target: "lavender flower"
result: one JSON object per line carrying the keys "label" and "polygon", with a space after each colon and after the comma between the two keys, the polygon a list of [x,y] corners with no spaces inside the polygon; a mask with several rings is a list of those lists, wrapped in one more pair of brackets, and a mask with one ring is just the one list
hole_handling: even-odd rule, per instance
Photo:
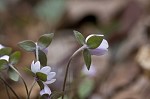
{"label": "lavender flower", "polygon": [[[104,55],[108,50],[108,46],[109,48],[108,42],[104,39],[103,39],[100,45],[98,45],[100,46],[95,49],[89,49],[92,56],[93,55],[98,55],[96,56]],[[90,35],[86,38],[86,43],[90,37],[95,36],[103,36],[105,35],[92,34]]]}
{"label": "lavender flower", "polygon": [[[56,79],[53,79],[56,74],[55,72],[49,72],[51,71],[51,67],[47,66],[40,68],[41,66],[39,61],[38,61],[34,63],[34,60],[31,65],[31,71],[36,75],[36,79],[38,82],[38,80],[42,81],[42,82],[44,86],[42,90],[40,91],[40,95],[47,94],[49,94],[50,96],[51,92],[51,91],[47,85],[48,84],[50,84],[56,81]],[[44,81],[37,76],[37,73],[41,73],[46,75],[47,76],[46,81]]]}

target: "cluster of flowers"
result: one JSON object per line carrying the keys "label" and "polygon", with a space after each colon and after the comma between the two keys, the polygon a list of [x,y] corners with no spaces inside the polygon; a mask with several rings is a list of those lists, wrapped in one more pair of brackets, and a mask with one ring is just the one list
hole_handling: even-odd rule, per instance
{"label": "cluster of flowers", "polygon": [[[51,95],[51,91],[49,87],[48,88],[48,84],[50,84],[56,81],[56,79],[54,78],[56,74],[55,72],[51,72],[51,68],[50,66],[46,66],[46,62],[44,61],[45,62],[44,65],[40,58],[39,52],[42,53],[42,57],[44,54],[44,58],[46,61],[46,55],[45,55],[47,52],[47,48],[51,42],[51,40],[53,36],[52,34],[47,34],[40,37],[40,38],[38,42],[36,43],[33,42],[28,40],[29,41],[24,41],[20,43],[19,42],[20,47],[28,51],[34,52],[37,59],[32,61],[30,70],[32,73],[34,77],[34,79],[38,84],[39,85],[41,90],[40,89],[40,94],[41,96],[46,94],[50,96]],[[81,33],[74,31],[77,41],[83,46],[72,55],[74,55],[78,53],[76,52],[83,51],[83,53],[86,66],[87,64],[87,68],[89,71],[91,64],[91,55],[98,55],[96,56],[104,55],[108,50],[108,42],[104,39],[103,38],[104,35],[95,34],[89,35],[85,40]],[[10,56],[6,55],[4,55],[0,57],[0,60],[3,60],[10,61]],[[4,46],[0,44],[0,49],[5,48]],[[62,89],[65,89],[65,79],[64,82],[64,88]],[[69,67],[70,61],[67,67],[68,69]],[[65,75],[66,77],[68,76],[66,75]],[[17,71],[16,69],[15,71]],[[29,95],[28,97],[30,97]],[[13,66],[12,67],[13,69]],[[28,92],[27,93],[28,95]]]}

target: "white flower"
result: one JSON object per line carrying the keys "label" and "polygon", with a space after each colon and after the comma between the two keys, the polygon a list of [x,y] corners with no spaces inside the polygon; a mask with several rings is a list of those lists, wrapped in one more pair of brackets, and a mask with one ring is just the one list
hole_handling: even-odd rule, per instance
{"label": "white flower", "polygon": [[45,74],[47,77],[46,81],[43,81],[39,78],[37,78],[37,79],[42,81],[44,86],[44,87],[40,92],[41,95],[45,94],[49,94],[50,96],[51,92],[49,88],[46,84],[50,84],[56,81],[56,79],[53,79],[56,74],[55,72],[49,72],[51,71],[51,67],[47,66],[40,68],[41,66],[39,61],[38,61],[34,63],[34,60],[31,65],[31,71],[36,74],[36,73],[40,73],[38,72]]}
{"label": "white flower", "polygon": [[[4,60],[8,61],[9,60],[9,56],[7,55],[3,55],[5,56],[0,57],[0,60],[4,59]],[[5,48],[1,43],[0,45],[0,49]]]}
{"label": "white flower", "polygon": [[[89,49],[91,54],[94,55],[98,55],[96,56],[104,55],[108,50],[108,46],[109,48],[108,42],[104,39],[103,39],[100,45],[98,45],[100,46],[95,49]],[[103,35],[99,35],[95,34],[93,35],[94,34],[90,35],[86,38],[86,43],[90,37],[95,36],[105,36]]]}
{"label": "white flower", "polygon": [[51,93],[51,91],[49,87],[45,84],[44,85],[44,89],[41,90],[40,93],[41,96],[45,94],[46,94],[50,95]]}
{"label": "white flower", "polygon": [[0,49],[4,48],[4,47],[1,43],[0,45]]}
{"label": "white flower", "polygon": [[0,60],[5,59],[3,60],[9,61],[9,56],[7,55],[5,55],[1,57],[0,56]]}

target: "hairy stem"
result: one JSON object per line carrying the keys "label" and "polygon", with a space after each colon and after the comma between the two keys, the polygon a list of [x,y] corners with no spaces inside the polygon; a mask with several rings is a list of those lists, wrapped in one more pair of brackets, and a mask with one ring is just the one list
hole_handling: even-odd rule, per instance
{"label": "hairy stem", "polygon": [[39,57],[38,53],[39,55],[38,49],[38,45],[36,43],[36,50],[35,54],[36,58],[36,61],[39,61]]}
{"label": "hairy stem", "polygon": [[14,71],[15,69],[15,72],[19,75],[23,82],[26,90],[27,95],[27,97],[29,93],[28,90],[27,85],[25,81],[20,73],[21,72],[17,72],[19,71],[15,68],[14,67],[14,66],[10,64],[10,66]]}
{"label": "hairy stem", "polygon": [[[79,53],[81,51],[86,48],[86,45],[83,45],[83,46],[78,49],[78,50],[74,52],[72,56],[70,58],[67,64],[65,74],[64,80],[63,87],[62,91],[64,92],[65,90],[66,82],[69,69],[69,67],[73,57]],[[63,93],[62,99],[64,99],[64,95]]]}
{"label": "hairy stem", "polygon": [[34,80],[29,91],[28,98],[26,99],[30,99],[30,97],[32,90],[36,83],[36,81]]}

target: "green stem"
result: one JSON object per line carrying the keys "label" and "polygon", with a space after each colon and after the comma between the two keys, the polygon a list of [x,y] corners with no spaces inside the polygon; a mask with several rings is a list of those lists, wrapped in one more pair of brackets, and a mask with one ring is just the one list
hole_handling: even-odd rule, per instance
{"label": "green stem", "polygon": [[5,84],[6,83],[4,83],[6,91],[7,95],[8,95],[8,99],[11,99],[10,96],[7,86]]}
{"label": "green stem", "polygon": [[1,77],[0,76],[0,80],[3,81],[4,84],[8,87],[9,87],[9,88],[13,93],[16,97],[16,99],[20,99],[16,93],[11,87],[12,86],[8,86],[10,85]]}
{"label": "green stem", "polygon": [[[69,69],[70,64],[73,57],[79,53],[79,52],[83,50],[88,46],[84,45],[83,46],[78,49],[78,50],[73,53],[73,54],[70,58],[67,64],[65,74],[64,80],[63,87],[62,91],[64,92],[65,90],[66,82]],[[64,99],[64,95],[63,93],[62,99]]]}
{"label": "green stem", "polygon": [[26,99],[30,99],[30,97],[32,90],[36,83],[36,81],[34,80],[29,91],[28,98]]}
{"label": "green stem", "polygon": [[18,69],[17,71],[15,67],[14,69],[14,66],[10,64],[9,64],[12,69],[19,75],[23,82],[26,90],[27,95],[27,97],[29,93],[28,90],[27,85],[21,74],[18,72]]}

